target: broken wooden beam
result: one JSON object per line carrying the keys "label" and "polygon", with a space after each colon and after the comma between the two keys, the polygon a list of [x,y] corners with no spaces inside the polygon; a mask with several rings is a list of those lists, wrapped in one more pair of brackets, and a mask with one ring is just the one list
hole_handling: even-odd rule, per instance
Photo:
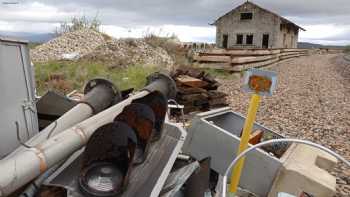
{"label": "broken wooden beam", "polygon": [[188,87],[200,88],[205,86],[209,84],[208,83],[200,79],[196,78],[186,75],[182,75],[178,76],[175,80],[177,80],[175,81],[183,85],[190,86]]}

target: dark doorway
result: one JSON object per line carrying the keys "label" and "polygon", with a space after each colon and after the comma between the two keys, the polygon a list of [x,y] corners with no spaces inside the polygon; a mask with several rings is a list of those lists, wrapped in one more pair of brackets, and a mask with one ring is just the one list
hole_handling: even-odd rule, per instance
{"label": "dark doorway", "polygon": [[253,45],[253,35],[247,35],[246,38],[246,45]]}
{"label": "dark doorway", "polygon": [[262,48],[268,48],[269,44],[269,34],[263,34],[262,44]]}
{"label": "dark doorway", "polygon": [[228,36],[229,35],[225,34],[223,36],[223,43],[222,44],[223,48],[226,48],[224,49],[228,48]]}
{"label": "dark doorway", "polygon": [[237,34],[236,39],[236,44],[238,45],[242,45],[243,43],[243,34]]}

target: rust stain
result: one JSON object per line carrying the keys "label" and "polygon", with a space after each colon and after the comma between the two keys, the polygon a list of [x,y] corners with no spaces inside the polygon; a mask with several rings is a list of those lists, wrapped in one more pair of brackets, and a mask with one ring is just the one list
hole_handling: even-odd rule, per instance
{"label": "rust stain", "polygon": [[83,128],[77,126],[73,128],[73,131],[77,134],[78,134],[80,138],[84,144],[87,143],[88,139],[83,129]]}
{"label": "rust stain", "polygon": [[40,173],[41,173],[45,172],[48,168],[46,161],[44,151],[40,148],[42,147],[38,146],[34,148],[35,152],[35,153],[39,159],[40,161],[39,167]]}

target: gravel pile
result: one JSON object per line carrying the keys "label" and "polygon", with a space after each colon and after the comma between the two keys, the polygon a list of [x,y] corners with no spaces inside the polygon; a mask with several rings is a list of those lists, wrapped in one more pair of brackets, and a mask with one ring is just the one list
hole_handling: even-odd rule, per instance
{"label": "gravel pile", "polygon": [[174,61],[164,49],[159,47],[154,47],[148,44],[142,39],[114,39],[106,42],[84,57],[83,58],[94,61],[101,61],[105,62],[108,66],[113,67],[117,67],[131,65],[139,64],[148,65],[161,65],[172,66],[174,63]]}
{"label": "gravel pile", "polygon": [[[287,137],[305,139],[325,145],[350,160],[350,63],[345,61],[341,55],[314,55],[312,56],[299,58],[282,62],[267,69],[277,72],[278,76],[278,88],[272,97],[267,97],[263,98],[257,117],[257,121],[283,135]],[[237,75],[236,79],[220,81],[223,85],[219,89],[229,94],[228,100],[232,109],[245,115],[250,97],[240,91],[241,80]],[[344,164],[338,164],[333,174],[337,176],[338,192],[337,196],[350,197],[350,171]]]}
{"label": "gravel pile", "polygon": [[75,53],[79,56],[83,56],[90,53],[103,43],[105,43],[105,40],[102,34],[93,30],[86,29],[76,31],[67,33],[52,40],[44,44],[37,46],[35,49],[31,50],[31,58],[33,62],[46,62],[52,60],[60,60],[63,58],[64,54],[68,54]]}
{"label": "gravel pile", "polygon": [[52,60],[76,60],[81,58],[89,60],[102,62],[108,66],[115,67],[125,66],[138,64],[149,65],[162,65],[171,66],[175,63],[170,55],[161,47],[155,47],[148,44],[142,39],[113,39],[99,32],[88,29],[71,32],[65,34],[37,47],[31,51],[31,58],[33,62],[46,62]]}

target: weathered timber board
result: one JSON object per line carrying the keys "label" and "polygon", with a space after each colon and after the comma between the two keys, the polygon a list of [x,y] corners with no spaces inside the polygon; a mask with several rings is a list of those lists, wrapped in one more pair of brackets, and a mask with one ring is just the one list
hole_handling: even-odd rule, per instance
{"label": "weathered timber board", "polygon": [[195,78],[187,75],[181,75],[176,78],[176,82],[181,84],[184,85],[196,88],[201,88],[209,84],[207,83],[209,82],[204,81],[200,79]]}
{"label": "weathered timber board", "polygon": [[208,91],[202,88],[199,88],[185,87],[178,86],[178,93],[181,95],[187,95],[192,94],[205,93]]}
{"label": "weathered timber board", "polygon": [[247,57],[236,57],[232,58],[231,63],[234,64],[240,64],[251,63],[265,61],[277,58],[277,56],[275,55],[267,55],[265,56],[259,56],[253,57],[255,56]]}
{"label": "weathered timber board", "polygon": [[217,56],[213,55],[201,56],[196,56],[196,54],[193,58],[194,61],[203,62],[216,62],[220,63],[229,62],[231,61],[231,57],[229,56]]}
{"label": "weathered timber board", "polygon": [[231,49],[227,50],[223,49],[214,49],[209,52],[199,53],[203,55],[208,55],[210,54],[215,55],[219,55],[219,54],[223,55],[244,56],[252,56],[267,55],[271,55],[278,54],[282,51],[279,49],[240,49]]}

